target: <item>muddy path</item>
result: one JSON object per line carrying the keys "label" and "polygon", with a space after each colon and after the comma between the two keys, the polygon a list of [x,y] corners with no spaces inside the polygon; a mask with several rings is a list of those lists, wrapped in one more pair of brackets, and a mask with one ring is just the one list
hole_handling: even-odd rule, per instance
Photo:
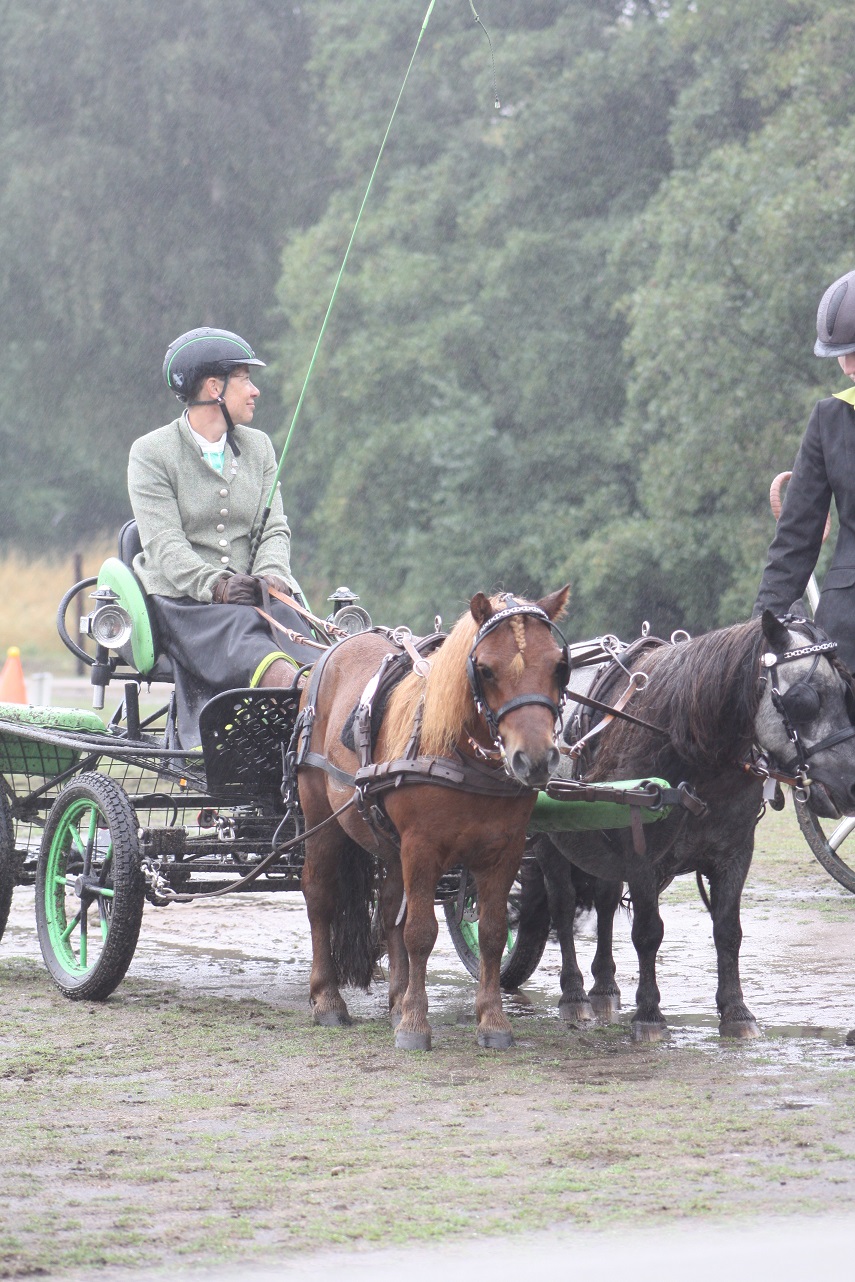
{"label": "muddy path", "polygon": [[[855,1193],[855,1052],[844,1040],[855,1021],[855,902],[811,860],[790,812],[763,821],[744,909],[743,977],[747,998],[765,1033],[748,1045],[720,1042],[714,1011],[714,960],[710,924],[690,878],[667,891],[660,983],[672,1037],[655,1048],[632,1045],[626,1023],[574,1031],[556,1018],[558,955],[553,944],[523,993],[506,997],[518,1042],[505,1054],[477,1050],[474,1033],[474,988],[441,928],[429,987],[435,1049],[426,1055],[396,1052],[383,1014],[384,986],[352,996],[353,1028],[315,1029],[307,1012],[308,934],[299,896],[256,896],[147,912],[139,951],[127,980],[103,1006],[70,1003],[54,990],[40,963],[28,892],[16,891],[12,921],[0,948],[0,1277],[48,1271],[82,1276],[108,1265],[163,1267],[238,1259],[273,1259],[312,1249],[446,1240],[454,1235],[516,1233],[559,1225],[646,1225],[696,1218],[812,1213],[853,1204]],[[628,1020],[636,973],[627,920],[619,923],[617,960]],[[583,928],[579,953],[588,965],[594,942]]]}

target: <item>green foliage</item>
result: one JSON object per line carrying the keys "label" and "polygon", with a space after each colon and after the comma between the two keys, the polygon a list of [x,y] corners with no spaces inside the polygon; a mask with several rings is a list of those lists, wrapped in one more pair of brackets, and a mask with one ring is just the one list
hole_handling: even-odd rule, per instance
{"label": "green foliage", "polygon": [[[438,28],[422,49],[396,126],[397,165],[390,150],[365,216],[303,413],[287,496],[304,554],[317,580],[352,579],[382,618],[391,613],[425,625],[437,609],[453,614],[476,587],[506,586],[538,593],[566,581],[573,545],[598,527],[603,509],[629,485],[629,458],[614,441],[624,402],[624,381],[615,374],[626,326],[615,310],[622,286],[607,267],[611,244],[631,212],[652,194],[670,164],[667,137],[671,66],[663,26],[648,17],[618,28],[616,7],[584,2],[539,7],[498,6],[488,19],[495,45],[502,112],[491,111],[489,52],[479,32],[456,11],[437,13]],[[304,299],[327,294],[350,226],[340,192],[321,221],[291,243],[285,257],[279,298],[290,323],[279,366],[287,371],[285,399],[293,405],[320,320],[316,303],[311,320]],[[365,164],[385,125],[374,81],[369,102],[363,95],[365,36],[352,58],[335,57],[329,39],[313,64],[327,104],[351,103],[351,126],[343,141],[334,127],[327,132],[336,167],[349,180],[357,153]],[[398,28],[378,5],[387,120],[397,87],[389,65]],[[352,30],[360,6],[353,0],[325,5],[323,22]],[[406,67],[407,48],[396,46],[398,84]],[[360,199],[362,183],[352,191],[350,222]]]}
{"label": "green foliage", "polygon": [[133,437],[171,418],[176,406],[158,380],[163,351],[176,332],[210,322],[247,332],[260,347],[269,336],[274,267],[287,227],[309,222],[326,191],[317,177],[321,148],[311,127],[313,110],[302,74],[308,41],[299,8],[249,0],[238,9],[208,0],[176,0],[168,6],[129,0],[35,0],[6,4],[0,64],[0,312],[6,351],[0,377],[4,469],[0,472],[0,535],[26,546],[73,543],[125,519],[128,506],[124,483],[128,447]]}
{"label": "green foliage", "polygon": [[[628,298],[630,379],[622,433],[638,450],[638,499],[634,512],[638,533],[651,550],[645,573],[669,583],[673,605],[663,624],[699,629],[749,614],[772,529],[766,498],[771,477],[792,464],[811,403],[842,385],[836,365],[818,363],[812,356],[813,323],[820,290],[851,265],[854,187],[849,160],[854,139],[855,82],[849,70],[853,49],[844,8],[822,14],[767,54],[758,86],[788,86],[772,114],[745,142],[738,138],[712,148],[694,168],[677,171],[632,227],[615,257],[623,256],[635,288]],[[620,564],[606,555],[590,585],[596,594],[631,580]],[[744,4],[741,15],[750,25],[755,9]],[[620,550],[620,527],[607,538]],[[679,131],[682,100],[675,114],[674,131]]]}

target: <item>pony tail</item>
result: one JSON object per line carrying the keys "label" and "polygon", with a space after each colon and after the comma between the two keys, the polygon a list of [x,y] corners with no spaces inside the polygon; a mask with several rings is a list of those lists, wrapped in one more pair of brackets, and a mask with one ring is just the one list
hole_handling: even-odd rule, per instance
{"label": "pony tail", "polygon": [[339,878],[336,910],[331,923],[331,948],[338,984],[368,989],[372,980],[377,949],[376,942],[372,937],[372,909],[375,886],[374,863],[372,857],[349,837],[338,859]]}

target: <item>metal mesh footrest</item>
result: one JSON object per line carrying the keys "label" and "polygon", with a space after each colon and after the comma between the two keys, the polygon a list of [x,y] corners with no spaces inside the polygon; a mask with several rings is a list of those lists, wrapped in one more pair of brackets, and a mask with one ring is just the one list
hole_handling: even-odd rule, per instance
{"label": "metal mesh footrest", "polygon": [[208,788],[212,795],[241,795],[268,796],[280,789],[283,777],[284,754],[288,747],[295,723],[301,690],[265,688],[232,690],[218,695],[207,703],[201,711],[199,722]]}

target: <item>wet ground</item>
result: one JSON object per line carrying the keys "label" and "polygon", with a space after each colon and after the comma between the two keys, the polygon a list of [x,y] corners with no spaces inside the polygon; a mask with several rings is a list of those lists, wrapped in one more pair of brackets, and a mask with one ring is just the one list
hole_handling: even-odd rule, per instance
{"label": "wet ground", "polygon": [[[617,965],[624,998],[623,1026],[572,1030],[557,1019],[559,955],[553,943],[523,992],[505,996],[517,1043],[508,1053],[478,1051],[474,1033],[474,982],[457,959],[443,923],[429,972],[434,1051],[415,1055],[396,1051],[384,1011],[385,988],[346,994],[356,1021],[351,1030],[314,1029],[308,1008],[309,936],[300,895],[254,895],[146,911],[141,941],[127,979],[106,1004],[70,1003],[54,990],[40,962],[30,891],[18,889],[0,953],[0,1095],[4,1158],[0,1165],[0,1276],[114,1277],[113,1270],[143,1269],[162,1280],[213,1266],[222,1280],[318,1277],[466,1276],[486,1263],[501,1278],[531,1267],[580,1277],[661,1276],[802,1277],[810,1260],[825,1278],[848,1278],[852,1221],[798,1220],[855,1208],[855,1051],[845,1036],[855,1025],[855,898],[836,885],[810,856],[789,812],[764,819],[744,903],[743,986],[764,1036],[747,1044],[721,1041],[714,1012],[715,960],[709,919],[690,877],[673,884],[662,900],[666,931],[658,977],[671,1040],[660,1046],[636,1046],[628,1034],[637,966],[625,914],[617,922]],[[593,954],[591,923],[582,923],[578,942],[583,969]],[[742,1226],[711,1237],[713,1223]]]}
{"label": "wet ground", "polygon": [[[808,855],[789,814],[765,826],[743,903],[742,978],[747,1001],[765,1033],[789,1039],[788,1057],[853,1061],[853,1051],[841,1047],[843,1035],[855,1022],[855,898],[832,881]],[[310,943],[303,899],[299,893],[260,893],[159,908],[147,905],[140,940],[128,978],[169,983],[188,993],[257,1000],[278,1007],[306,1007],[310,964]],[[715,1007],[715,957],[710,919],[690,877],[674,883],[661,900],[665,931],[658,969],[663,1008],[676,1043],[697,1044],[718,1037]],[[465,1024],[473,1021],[475,984],[457,957],[439,908],[440,930],[430,965],[428,990],[432,1025]],[[521,991],[504,997],[510,1017],[556,1016],[561,956],[557,944],[550,940],[540,966]],[[31,889],[17,889],[2,952],[40,960]],[[637,971],[628,914],[619,911],[615,933],[615,954],[626,1019],[631,1014]],[[348,1005],[355,1018],[383,1020],[385,988],[376,983],[369,993],[347,992]],[[594,917],[579,922],[577,945],[582,972],[588,974],[595,946]],[[783,831],[791,858],[785,885],[773,884]]]}

